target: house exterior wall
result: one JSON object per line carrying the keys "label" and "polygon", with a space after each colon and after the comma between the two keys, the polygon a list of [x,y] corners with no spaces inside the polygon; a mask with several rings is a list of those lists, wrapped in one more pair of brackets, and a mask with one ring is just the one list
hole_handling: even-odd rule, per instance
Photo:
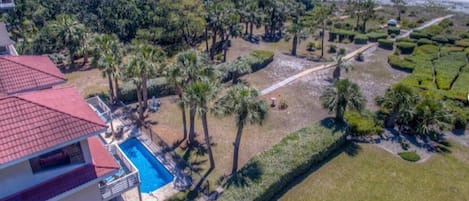
{"label": "house exterior wall", "polygon": [[30,165],[29,160],[24,161],[2,169],[0,169],[0,198],[10,195],[23,190],[34,186],[43,182],[51,179],[57,176],[65,173],[92,161],[89,149],[87,139],[80,142],[83,154],[85,159],[85,163],[79,164],[70,165],[68,166],[50,170],[48,170],[34,174],[32,170]]}
{"label": "house exterior wall", "polygon": [[74,193],[70,195],[65,198],[59,199],[62,201],[97,201],[101,200],[101,194],[99,190],[99,188],[97,184],[94,184],[84,189]]}

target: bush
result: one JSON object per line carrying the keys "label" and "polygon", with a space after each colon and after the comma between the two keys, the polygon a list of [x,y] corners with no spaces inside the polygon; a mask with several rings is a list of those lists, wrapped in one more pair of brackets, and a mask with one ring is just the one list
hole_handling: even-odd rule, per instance
{"label": "bush", "polygon": [[332,42],[336,40],[337,38],[337,32],[332,30],[330,31],[329,32],[329,37],[328,41]]}
{"label": "bush", "polygon": [[414,43],[418,41],[417,40],[406,37],[404,38],[400,38],[396,39],[396,42],[410,42]]}
{"label": "bush", "polygon": [[469,30],[468,32],[462,33],[461,32],[460,37],[461,39],[465,39],[469,38]]}
{"label": "bush", "polygon": [[[152,79],[148,80],[148,96],[149,98],[154,97],[152,96],[159,97],[166,96],[175,94],[173,87],[168,85],[165,80],[164,78],[155,78],[157,79]],[[122,85],[121,84],[120,96],[120,100],[127,103],[136,102],[137,100],[137,94],[135,85],[131,82],[127,82]]]}
{"label": "bush", "polygon": [[[271,148],[252,158],[238,173],[239,177],[242,177],[245,185],[231,185],[226,189],[219,199],[221,201],[242,201],[265,200],[271,200],[276,194],[284,189],[294,180],[299,176],[309,171],[312,166],[317,164],[322,161],[345,142],[344,131],[343,127],[325,127],[324,124],[329,125],[335,125],[332,121],[325,120],[320,125],[316,124],[291,133]],[[253,179],[248,178],[255,174],[257,177]],[[233,178],[233,182],[240,181]]]}
{"label": "bush", "polygon": [[456,41],[455,45],[458,46],[466,48],[469,47],[469,37],[468,39],[464,39]]}
{"label": "bush", "polygon": [[432,37],[427,34],[423,32],[412,31],[414,32],[410,33],[409,37],[413,39],[417,39],[417,40],[422,38],[426,38],[429,39]]}
{"label": "bush", "polygon": [[448,42],[451,44],[455,44],[455,42],[461,39],[460,37],[452,35],[448,35],[450,36],[447,36]]}
{"label": "bush", "polygon": [[417,43],[418,46],[427,45],[432,45],[433,43],[433,41],[425,38],[422,38],[418,40]]}
{"label": "bush", "polygon": [[366,35],[362,34],[359,34],[355,36],[354,39],[355,44],[367,44],[368,40],[368,37]]}
{"label": "bush", "polygon": [[431,40],[436,42],[444,44],[449,42],[449,41],[446,37],[441,35],[439,35],[432,37],[432,38]]}
{"label": "bush", "polygon": [[310,51],[314,51],[316,46],[316,43],[314,42],[308,42],[307,46],[307,50]]}
{"label": "bush", "polygon": [[363,52],[359,52],[355,57],[355,60],[358,61],[364,61],[364,56]]}
{"label": "bush", "polygon": [[391,66],[392,67],[400,70],[411,71],[416,67],[413,66],[415,66],[414,64],[406,60],[402,59],[398,56],[394,55],[390,55],[388,58],[388,62]]}
{"label": "bush", "polygon": [[349,134],[353,136],[363,136],[380,134],[383,130],[382,127],[378,125],[370,115],[363,115],[358,112],[354,111],[346,111],[345,116],[344,116],[347,123],[349,127]]}
{"label": "bush", "polygon": [[368,33],[367,36],[370,42],[376,42],[380,39],[385,39],[387,38],[387,34],[386,33],[376,32],[371,32],[373,33]]}
{"label": "bush", "polygon": [[439,23],[439,27],[440,26],[444,28],[447,28],[452,26],[455,24],[449,19],[445,19],[443,20]]}
{"label": "bush", "polygon": [[346,53],[346,49],[344,48],[340,48],[339,51],[340,56],[341,55],[345,55]]}
{"label": "bush", "polygon": [[341,42],[346,39],[350,40],[348,41],[353,41],[356,34],[354,31],[346,30],[341,30],[337,31],[337,33],[338,37],[340,43]]}
{"label": "bush", "polygon": [[331,53],[336,53],[337,51],[337,46],[333,44],[331,44],[330,43],[328,52]]}
{"label": "bush", "polygon": [[282,99],[280,102],[279,107],[280,110],[283,110],[288,108],[288,104],[287,104],[286,100]]}
{"label": "bush", "polygon": [[380,47],[384,49],[393,50],[393,46],[394,42],[392,40],[384,39],[380,39],[378,40],[379,46]]}
{"label": "bush", "polygon": [[395,35],[399,35],[400,33],[400,28],[396,27],[388,27],[388,28],[387,32],[388,30],[388,35],[395,34]]}
{"label": "bush", "polygon": [[403,42],[398,42],[396,45],[397,49],[398,48],[402,54],[411,54],[416,46],[416,44],[415,43]]}
{"label": "bush", "polygon": [[265,67],[272,62],[274,57],[274,53],[270,51],[260,50],[255,50],[249,54],[255,59],[251,65],[252,72],[255,72]]}
{"label": "bush", "polygon": [[414,151],[408,151],[404,152],[400,152],[399,155],[402,159],[413,162],[415,162],[419,160],[420,160],[420,156]]}

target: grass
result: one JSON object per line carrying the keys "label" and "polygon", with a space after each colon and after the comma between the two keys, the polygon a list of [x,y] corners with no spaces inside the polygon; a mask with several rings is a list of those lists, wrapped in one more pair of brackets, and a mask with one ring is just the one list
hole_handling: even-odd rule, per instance
{"label": "grass", "polygon": [[424,200],[428,201],[457,200],[465,201],[469,196],[469,169],[468,148],[457,144],[453,143],[450,154],[436,154],[430,159],[423,163],[410,163],[392,155],[385,151],[372,145],[362,144],[358,145],[358,152],[355,156],[343,151],[320,169],[310,174],[293,187],[279,199],[283,201],[319,200],[324,201],[340,200],[357,201],[366,200],[399,201]]}
{"label": "grass", "polygon": [[419,160],[420,160],[420,156],[414,151],[408,151],[404,152],[400,152],[399,155],[402,159],[413,162],[415,162]]}

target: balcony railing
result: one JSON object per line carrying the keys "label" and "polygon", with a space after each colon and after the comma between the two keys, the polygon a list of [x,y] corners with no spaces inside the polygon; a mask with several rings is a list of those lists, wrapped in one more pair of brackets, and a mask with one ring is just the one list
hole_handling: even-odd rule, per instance
{"label": "balcony railing", "polygon": [[118,157],[121,162],[121,164],[125,165],[125,169],[126,169],[130,172],[110,182],[101,184],[100,187],[100,191],[102,196],[102,200],[106,201],[114,198],[131,189],[139,186],[140,182],[139,174],[138,170],[130,161],[127,157],[118,146],[114,145],[109,145],[108,150],[116,157]]}
{"label": "balcony railing", "polygon": [[106,122],[110,120],[111,111],[109,107],[105,104],[99,96],[96,96],[86,99],[87,102],[90,106],[99,116],[102,120]]}

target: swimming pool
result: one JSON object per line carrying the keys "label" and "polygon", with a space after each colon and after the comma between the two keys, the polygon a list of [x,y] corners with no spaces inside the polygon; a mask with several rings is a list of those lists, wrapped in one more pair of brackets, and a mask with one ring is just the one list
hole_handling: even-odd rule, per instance
{"label": "swimming pool", "polygon": [[142,192],[147,193],[152,192],[165,185],[169,183],[173,180],[173,176],[151,153],[137,138],[132,138],[127,140],[119,146],[129,159],[136,167],[138,169],[141,181],[140,187]]}

